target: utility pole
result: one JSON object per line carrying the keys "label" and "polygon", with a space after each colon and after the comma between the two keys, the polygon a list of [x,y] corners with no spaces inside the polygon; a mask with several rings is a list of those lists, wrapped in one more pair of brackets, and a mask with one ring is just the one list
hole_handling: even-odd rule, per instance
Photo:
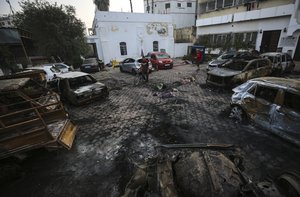
{"label": "utility pole", "polygon": [[12,15],[14,15],[14,13],[13,9],[9,0],[7,0],[5,1],[9,4],[11,12],[12,12]]}

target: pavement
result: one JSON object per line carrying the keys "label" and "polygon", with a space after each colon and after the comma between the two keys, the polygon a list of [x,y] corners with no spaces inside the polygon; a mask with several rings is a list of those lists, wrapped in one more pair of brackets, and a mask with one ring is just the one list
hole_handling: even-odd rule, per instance
{"label": "pavement", "polygon": [[[201,68],[198,72],[196,66],[177,62],[172,70],[161,70],[150,74],[149,84],[133,85],[134,76],[127,73],[122,73],[117,69],[109,68],[105,71],[94,74],[97,79],[105,83],[110,88],[110,94],[108,99],[78,107],[66,106],[71,118],[79,127],[73,148],[69,151],[63,150],[49,152],[43,149],[32,151],[28,157],[18,164],[18,170],[15,176],[0,185],[0,196],[10,197],[17,196],[55,196],[64,197],[70,196],[74,197],[89,196],[121,196],[136,166],[157,156],[156,146],[161,144],[182,143],[221,143],[234,144],[243,160],[244,172],[253,182],[278,177],[283,171],[292,170],[300,171],[299,149],[276,136],[251,124],[247,125],[236,123],[229,118],[229,103],[232,94],[231,90],[216,89],[209,87],[205,84],[206,72],[206,65],[202,63]],[[161,84],[164,84],[164,89],[160,90]]]}

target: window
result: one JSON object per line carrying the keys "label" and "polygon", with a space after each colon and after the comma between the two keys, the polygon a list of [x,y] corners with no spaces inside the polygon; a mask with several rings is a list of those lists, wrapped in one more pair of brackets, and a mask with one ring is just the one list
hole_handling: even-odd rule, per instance
{"label": "window", "polygon": [[250,70],[256,69],[257,62],[255,61],[256,62],[252,62],[247,68],[248,72]]}
{"label": "window", "polygon": [[229,7],[233,6],[233,0],[224,0],[224,7]]}
{"label": "window", "polygon": [[286,54],[287,58],[287,61],[292,61],[292,59],[290,55],[288,54]]}
{"label": "window", "polygon": [[282,55],[282,62],[286,62],[286,56],[284,55]]}
{"label": "window", "polygon": [[192,3],[191,2],[187,2],[187,7],[192,7]]}
{"label": "window", "polygon": [[215,1],[210,1],[208,2],[207,3],[207,11],[210,11],[215,10],[215,4],[216,6]]}
{"label": "window", "polygon": [[159,51],[158,41],[153,41],[153,51]]}
{"label": "window", "polygon": [[260,60],[258,63],[258,68],[264,67],[268,65],[268,61],[266,60]]}
{"label": "window", "polygon": [[257,86],[256,92],[255,95],[257,98],[260,98],[265,100],[271,103],[273,103],[277,94],[277,90],[272,88],[261,86]]}
{"label": "window", "polygon": [[165,9],[171,8],[170,7],[170,3],[166,3],[165,5]]}
{"label": "window", "polygon": [[300,104],[299,99],[300,101],[300,95],[297,95],[289,92],[285,92],[285,96],[283,106],[291,109],[294,111],[300,112]]}
{"label": "window", "polygon": [[121,55],[127,55],[127,51],[126,42],[120,42],[120,51]]}
{"label": "window", "polygon": [[177,7],[181,7],[181,3],[177,3]]}

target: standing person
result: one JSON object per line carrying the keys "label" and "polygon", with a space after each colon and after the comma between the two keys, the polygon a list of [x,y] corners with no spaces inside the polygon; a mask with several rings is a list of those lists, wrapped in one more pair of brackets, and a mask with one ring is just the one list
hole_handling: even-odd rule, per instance
{"label": "standing person", "polygon": [[199,67],[201,62],[202,62],[203,57],[202,53],[198,48],[196,51],[196,60],[197,70],[201,69],[199,68],[201,67]]}
{"label": "standing person", "polygon": [[146,82],[148,82],[149,76],[149,65],[148,61],[150,60],[148,60],[144,57],[143,57],[141,65],[141,70],[143,77],[144,78]]}

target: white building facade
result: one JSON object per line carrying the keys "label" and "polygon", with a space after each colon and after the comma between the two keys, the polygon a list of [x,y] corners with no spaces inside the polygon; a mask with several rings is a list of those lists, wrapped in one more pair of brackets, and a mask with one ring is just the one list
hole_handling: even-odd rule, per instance
{"label": "white building facade", "polygon": [[13,17],[10,15],[4,15],[0,16],[0,27],[9,28],[14,27],[13,21]]}
{"label": "white building facade", "polygon": [[137,57],[141,56],[141,50],[146,55],[147,52],[154,51],[165,51],[172,56],[174,55],[174,44],[172,20],[171,16],[167,15],[148,14],[138,13],[109,12],[105,12],[96,10],[93,26],[94,35],[88,37],[87,42],[93,44],[94,42],[98,57],[104,61],[104,63],[108,63],[112,60],[122,61],[124,59],[130,57]]}
{"label": "white building facade", "polygon": [[167,14],[173,17],[172,18],[175,30],[177,28],[179,28],[195,26],[196,12],[196,0],[144,0],[145,13],[163,14]]}
{"label": "white building facade", "polygon": [[199,0],[199,15],[196,23],[197,29],[197,36],[200,43],[204,42],[215,47],[230,42],[243,47],[254,48],[261,52],[275,51],[278,50],[290,53],[296,60],[300,59],[300,48],[299,41],[300,31],[299,20],[300,16],[299,11],[299,0],[266,0],[262,1],[250,0]]}

